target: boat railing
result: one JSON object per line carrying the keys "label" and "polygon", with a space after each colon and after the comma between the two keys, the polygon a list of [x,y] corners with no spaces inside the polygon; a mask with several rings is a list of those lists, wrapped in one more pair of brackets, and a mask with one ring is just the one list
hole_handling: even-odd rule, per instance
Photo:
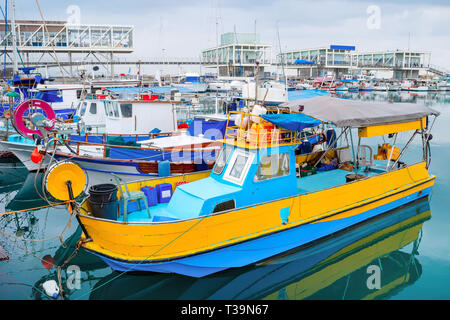
{"label": "boat railing", "polygon": [[[240,111],[229,112],[224,142],[233,145],[244,148],[260,148],[275,147],[279,146],[300,144],[296,132],[277,127],[273,124],[265,120],[259,115],[247,113]],[[235,117],[236,121],[230,119]]]}
{"label": "boat railing", "polygon": [[[76,156],[80,156],[82,151],[86,152],[86,150],[81,150],[82,146],[88,146],[102,148],[102,158],[109,158],[108,154],[108,150],[112,148],[117,149],[121,149],[141,151],[147,151],[170,152],[191,151],[200,150],[207,147],[221,146],[221,143],[217,141],[186,145],[181,146],[165,147],[165,148],[149,145],[128,145],[114,144],[108,143],[107,136],[109,135],[105,135],[101,143],[94,142],[86,140],[85,141],[75,140],[71,140],[69,136],[67,139],[59,137],[54,137],[51,141],[51,145],[56,149],[56,153],[61,152],[57,150],[58,145],[64,145],[69,148],[70,153],[75,153]],[[133,160],[139,160],[138,158]],[[140,142],[142,141],[138,141],[137,144]],[[47,151],[50,153],[52,151]]]}
{"label": "boat railing", "polygon": [[160,133],[138,134],[117,134],[105,133],[101,134],[97,133],[86,133],[82,135],[75,135],[69,134],[68,136],[68,140],[72,140],[71,139],[72,136],[83,137],[85,138],[85,142],[88,142],[89,137],[101,137],[103,143],[106,143],[107,139],[110,137],[135,138],[135,142],[138,142],[144,139],[141,138],[145,138],[146,140],[158,138],[163,137],[167,137],[179,135],[182,133],[180,132],[168,132],[166,133]]}

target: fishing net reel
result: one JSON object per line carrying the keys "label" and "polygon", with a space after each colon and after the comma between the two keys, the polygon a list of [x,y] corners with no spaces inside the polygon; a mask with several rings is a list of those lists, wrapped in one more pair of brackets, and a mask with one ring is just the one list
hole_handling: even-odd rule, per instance
{"label": "fishing net reel", "polygon": [[87,176],[81,167],[70,161],[63,161],[54,164],[47,169],[43,181],[47,192],[55,199],[61,201],[72,201],[83,193],[88,183]]}

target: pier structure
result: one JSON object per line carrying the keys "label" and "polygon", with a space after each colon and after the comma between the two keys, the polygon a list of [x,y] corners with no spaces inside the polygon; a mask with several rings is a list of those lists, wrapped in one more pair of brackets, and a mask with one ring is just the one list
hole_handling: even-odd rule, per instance
{"label": "pier structure", "polygon": [[5,64],[10,66],[11,72],[16,72],[18,67],[43,66],[47,65],[60,67],[61,71],[67,76],[74,76],[73,66],[84,65],[88,58],[92,57],[99,65],[103,65],[107,72],[114,75],[115,55],[120,54],[128,54],[134,51],[134,26],[108,25],[70,25],[63,21],[43,21],[7,20],[7,23],[0,24],[0,32],[2,36],[0,40],[0,58],[2,62],[6,60]]}
{"label": "pier structure", "polygon": [[304,49],[284,52],[277,56],[278,63],[284,62],[287,69],[293,69],[297,71],[297,76],[305,78],[332,75],[338,78],[350,74],[360,74],[364,73],[371,74],[379,78],[392,79],[417,78],[428,73],[443,76],[446,72],[430,64],[431,56],[431,52],[404,50],[395,50],[379,52],[357,52],[355,46],[331,45],[329,47],[325,47],[310,49]]}
{"label": "pier structure", "polygon": [[228,77],[241,78],[254,77],[257,73],[261,76],[264,76],[264,70],[272,65],[272,45],[261,43],[259,34],[253,33],[243,33],[229,32],[221,35],[221,42],[219,46],[202,51],[202,64],[208,67],[216,68],[219,77]]}

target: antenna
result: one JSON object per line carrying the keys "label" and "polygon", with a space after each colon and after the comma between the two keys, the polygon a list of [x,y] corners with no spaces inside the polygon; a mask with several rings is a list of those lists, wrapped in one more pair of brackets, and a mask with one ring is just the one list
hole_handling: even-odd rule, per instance
{"label": "antenna", "polygon": [[277,21],[277,34],[279,46],[280,52],[280,56],[282,69],[283,75],[285,78],[285,85],[287,91],[287,76],[285,72],[284,63],[284,57],[282,51],[280,36],[279,32],[279,28],[278,23],[280,21]]}
{"label": "antenna", "polygon": [[408,53],[410,50],[410,46],[411,34],[409,31],[408,36]]}

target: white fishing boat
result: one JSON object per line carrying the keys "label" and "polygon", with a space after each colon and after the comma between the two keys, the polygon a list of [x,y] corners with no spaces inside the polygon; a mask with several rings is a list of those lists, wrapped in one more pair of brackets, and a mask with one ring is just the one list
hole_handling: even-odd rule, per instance
{"label": "white fishing boat", "polygon": [[437,83],[437,90],[440,91],[450,91],[450,78],[445,78],[447,79],[442,79],[438,82]]}
{"label": "white fishing boat", "polygon": [[383,83],[379,83],[375,84],[372,88],[373,88],[373,91],[381,91],[385,92],[390,90],[389,89],[387,85]]}
{"label": "white fishing boat", "polygon": [[300,83],[296,85],[296,90],[310,90],[314,88],[313,85],[312,85],[308,83]]}
{"label": "white fishing boat", "polygon": [[[66,125],[67,131],[73,133],[78,132],[79,140],[88,142],[88,138],[86,134],[90,134],[147,135],[153,132],[176,132],[178,127],[176,109],[175,105],[182,102],[170,101],[126,101],[104,100],[86,100],[80,102],[77,108],[75,123]],[[13,135],[8,138],[8,141],[0,141],[0,145],[3,150],[13,153],[25,166],[30,171],[35,171],[46,168],[48,162],[35,163],[31,161],[31,156],[36,146],[36,142],[31,139],[18,135]],[[86,152],[90,151],[91,147],[88,147]]]}
{"label": "white fishing boat", "polygon": [[388,84],[388,91],[399,91],[401,88],[400,84],[393,83],[389,83],[391,84]]}
{"label": "white fishing boat", "polygon": [[255,100],[259,101],[264,102],[264,105],[278,105],[284,103],[288,101],[288,96],[286,84],[278,82],[272,81],[268,81],[260,82],[257,86],[255,81],[250,81],[245,85],[243,86],[242,95],[243,100]]}
{"label": "white fishing boat", "polygon": [[190,74],[185,74],[178,83],[172,83],[172,86],[177,87],[182,87],[191,90],[192,92],[201,93],[207,92],[209,85],[201,79],[200,75],[195,73],[188,73]]}

